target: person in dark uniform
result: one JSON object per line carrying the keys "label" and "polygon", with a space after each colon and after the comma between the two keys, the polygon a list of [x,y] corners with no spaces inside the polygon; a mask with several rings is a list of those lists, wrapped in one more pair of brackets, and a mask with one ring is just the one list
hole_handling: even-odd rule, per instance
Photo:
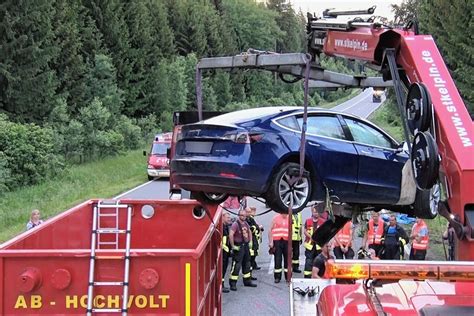
{"label": "person in dark uniform", "polygon": [[258,225],[254,217],[256,212],[256,207],[246,207],[247,217],[247,223],[249,224],[252,234],[252,241],[250,249],[251,266],[251,270],[260,270],[261,268],[257,265],[256,261],[256,257],[258,256],[259,245],[261,240],[261,233],[263,229],[262,225]]}
{"label": "person in dark uniform", "polygon": [[312,278],[324,278],[324,276],[326,269],[326,264],[327,260],[332,259],[334,258],[330,255],[332,248],[332,243],[331,241],[323,245],[321,249],[321,253],[317,256],[316,257],[313,262],[312,274]]}
{"label": "person in dark uniform", "polygon": [[222,250],[223,250],[222,255],[223,260],[222,279],[222,292],[227,293],[229,292],[229,288],[224,286],[224,282],[225,276],[228,266],[229,260],[231,256],[231,248],[229,238],[229,233],[232,222],[230,214],[226,211],[222,212],[223,227]]}
{"label": "person in dark uniform", "polygon": [[240,269],[242,268],[244,286],[253,287],[257,287],[257,284],[252,283],[250,265],[250,257],[249,244],[252,237],[250,228],[246,220],[246,211],[242,208],[239,212],[239,217],[232,225],[229,232],[229,237],[230,243],[233,253],[233,260],[231,274],[229,278],[230,290],[235,291],[237,290],[236,284],[239,276]]}
{"label": "person in dark uniform", "polygon": [[404,254],[403,250],[401,251],[408,241],[408,236],[403,227],[397,224],[396,218],[395,214],[390,216],[389,225],[384,229],[384,233],[382,237],[384,248],[383,259],[394,260],[398,260],[402,259]]}
{"label": "person in dark uniform", "polygon": [[302,244],[302,218],[301,211],[300,213],[292,215],[292,268],[294,273],[299,273],[303,272],[299,269],[299,267],[300,245]]}
{"label": "person in dark uniform", "polygon": [[321,216],[316,206],[314,204],[311,209],[312,216],[305,221],[304,227],[304,231],[305,241],[304,240],[305,255],[304,278],[311,278],[312,274],[312,270],[314,258],[321,253],[321,247],[315,243],[312,238],[313,234],[325,221]]}

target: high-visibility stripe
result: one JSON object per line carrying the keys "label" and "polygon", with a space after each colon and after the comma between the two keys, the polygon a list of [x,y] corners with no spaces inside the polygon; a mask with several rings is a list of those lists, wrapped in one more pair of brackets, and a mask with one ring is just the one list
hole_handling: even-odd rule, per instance
{"label": "high-visibility stripe", "polygon": [[292,260],[292,264],[299,264],[299,260]]}
{"label": "high-visibility stripe", "polygon": [[237,276],[233,275],[230,275],[229,279],[232,280],[233,280],[237,281],[238,279],[238,274]]}
{"label": "high-visibility stripe", "polygon": [[247,273],[243,275],[243,278],[250,278],[251,277],[251,273]]}
{"label": "high-visibility stripe", "polygon": [[306,271],[305,269],[304,274],[305,275],[312,275],[312,271]]}
{"label": "high-visibility stripe", "polygon": [[368,238],[367,237],[368,243],[369,245],[373,244],[378,245],[382,243],[381,236],[382,238],[383,233],[384,223],[383,219],[379,217],[378,223],[376,232],[375,230],[374,232],[374,223],[373,219],[369,219],[369,226],[367,234]]}
{"label": "high-visibility stripe", "polygon": [[191,264],[186,262],[185,267],[185,315],[187,316],[191,316]]}
{"label": "high-visibility stripe", "polygon": [[274,272],[277,273],[281,273],[282,271],[281,267],[280,269],[274,269]]}

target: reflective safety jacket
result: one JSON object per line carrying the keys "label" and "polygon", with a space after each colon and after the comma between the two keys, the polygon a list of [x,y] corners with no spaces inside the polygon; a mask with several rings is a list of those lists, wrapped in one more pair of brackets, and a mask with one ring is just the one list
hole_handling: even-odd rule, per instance
{"label": "reflective safety jacket", "polygon": [[[306,230],[310,236],[312,236],[315,230],[325,222],[325,220],[321,218],[318,218],[317,222],[313,222],[313,218],[310,218],[306,220],[305,225]],[[309,250],[310,252],[313,248],[314,243],[312,239],[313,238],[308,238],[305,234],[305,240],[304,245],[305,249]],[[316,250],[320,250],[322,248],[318,245],[316,245]]]}
{"label": "reflective safety jacket", "polygon": [[222,248],[225,253],[229,253],[230,249],[229,231],[229,225],[224,224],[223,227]]}
{"label": "reflective safety jacket", "polygon": [[336,239],[336,246],[351,246],[352,244],[352,221],[348,221],[338,233],[337,232]]}
{"label": "reflective safety jacket", "polygon": [[292,240],[294,241],[298,241],[302,240],[301,233],[302,221],[302,217],[301,212],[297,214],[293,214],[292,223]]}
{"label": "reflective safety jacket", "polygon": [[283,239],[284,240],[288,240],[288,218],[283,217],[283,215],[279,214],[274,217],[274,223],[272,229],[272,236],[273,240],[279,240]]}
{"label": "reflective safety jacket", "polygon": [[377,230],[375,231],[374,227],[375,228],[373,219],[370,219],[368,225],[368,233],[367,231],[368,239],[368,245],[373,245],[371,244],[380,245],[382,242],[382,237],[384,230],[384,223],[383,219],[379,217],[378,222]]}
{"label": "reflective safety jacket", "polygon": [[426,223],[422,220],[420,225],[417,224],[419,223],[415,223],[412,229],[412,234],[417,235],[415,234],[419,234],[422,229],[425,229],[426,233],[426,235],[425,236],[421,236],[421,238],[419,242],[415,239],[413,239],[412,244],[413,249],[418,250],[427,250],[428,245],[429,241],[428,229]]}

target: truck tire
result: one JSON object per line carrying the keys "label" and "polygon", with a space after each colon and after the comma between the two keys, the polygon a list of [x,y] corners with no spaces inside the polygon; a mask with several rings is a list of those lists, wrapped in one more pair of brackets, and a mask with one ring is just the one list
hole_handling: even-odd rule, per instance
{"label": "truck tire", "polygon": [[304,209],[310,200],[312,189],[310,173],[305,170],[301,179],[296,183],[291,185],[289,180],[294,180],[299,174],[299,163],[287,162],[279,166],[277,170],[272,177],[270,185],[266,195],[266,202],[270,208],[279,213],[287,214],[290,200],[293,199],[293,212],[297,213]]}

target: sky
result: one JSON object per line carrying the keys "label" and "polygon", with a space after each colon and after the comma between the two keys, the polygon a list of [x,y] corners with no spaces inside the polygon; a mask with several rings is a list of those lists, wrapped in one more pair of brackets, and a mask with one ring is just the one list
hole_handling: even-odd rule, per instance
{"label": "sky", "polygon": [[374,15],[379,16],[386,17],[392,19],[393,15],[391,12],[391,8],[390,4],[400,4],[403,0],[374,0],[370,1],[362,0],[334,0],[330,1],[324,0],[289,0],[292,4],[294,9],[298,12],[301,7],[302,12],[306,14],[306,12],[316,13],[316,16],[321,17],[324,10],[330,8],[334,8],[338,10],[357,9],[367,9],[375,4],[377,7]]}

